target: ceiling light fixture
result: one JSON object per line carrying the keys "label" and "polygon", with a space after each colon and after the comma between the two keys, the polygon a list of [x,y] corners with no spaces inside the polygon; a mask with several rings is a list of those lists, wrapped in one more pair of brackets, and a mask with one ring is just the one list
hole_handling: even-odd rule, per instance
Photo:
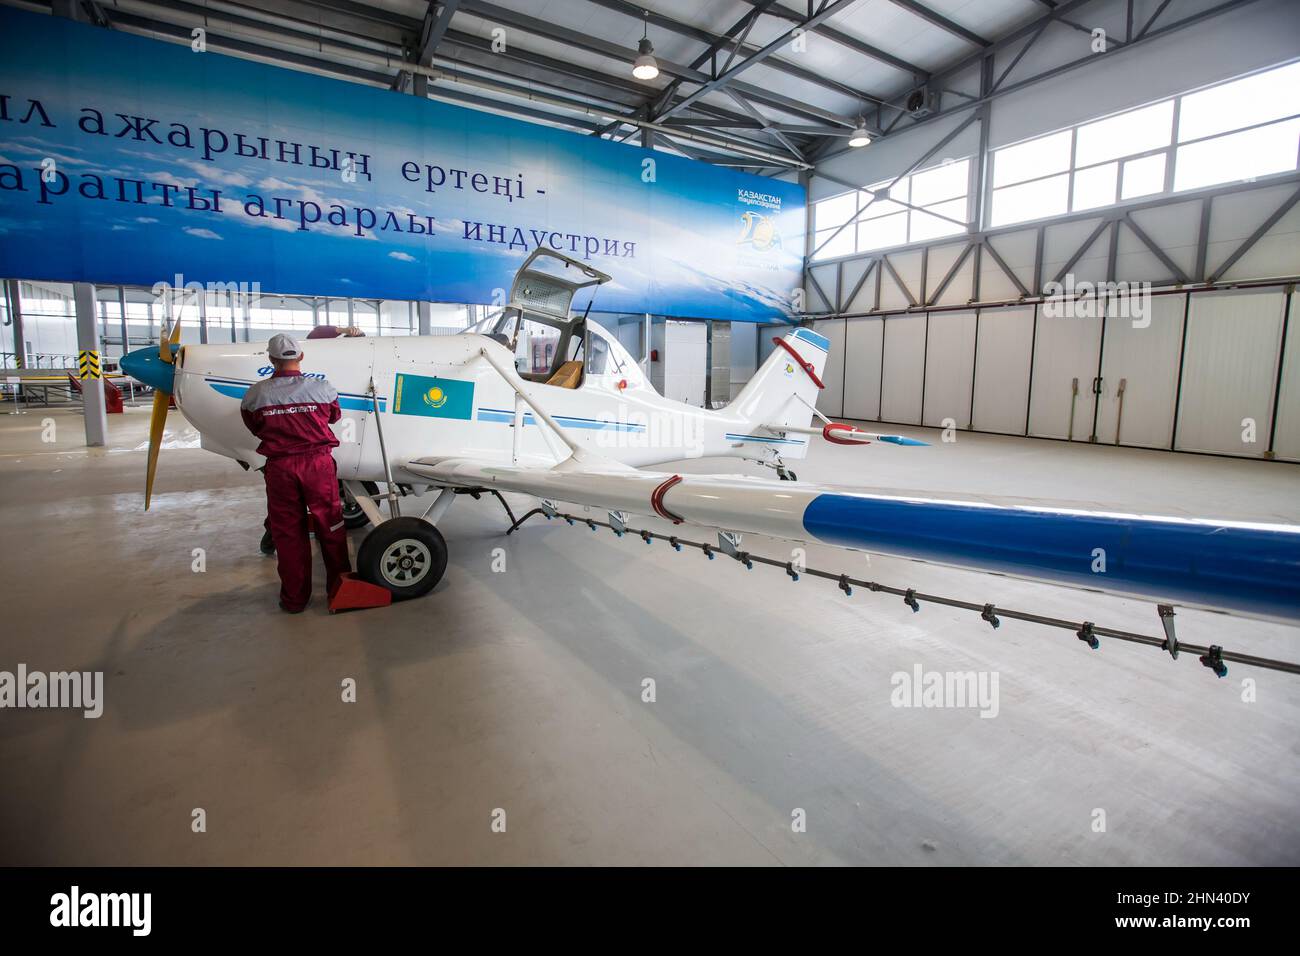
{"label": "ceiling light fixture", "polygon": [[858,116],[856,122],[856,126],[850,134],[848,141],[849,146],[855,148],[865,147],[873,141],[867,128],[863,116]]}
{"label": "ceiling light fixture", "polygon": [[649,11],[644,11],[646,22],[643,37],[639,43],[638,48],[639,54],[633,62],[632,76],[640,80],[652,80],[658,76],[660,72],[657,61],[653,54],[654,50],[652,43],[648,38],[648,21]]}

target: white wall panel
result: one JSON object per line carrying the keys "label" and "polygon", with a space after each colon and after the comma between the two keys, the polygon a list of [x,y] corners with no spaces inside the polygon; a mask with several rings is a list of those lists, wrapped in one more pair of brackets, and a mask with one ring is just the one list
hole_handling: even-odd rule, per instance
{"label": "white wall panel", "polygon": [[881,284],[881,308],[890,309],[902,309],[910,307],[914,300],[920,302],[922,253],[918,250],[898,253],[889,255],[889,263],[898,276],[898,280],[890,273],[889,266],[882,264],[879,268],[884,269]]}
{"label": "white wall panel", "polygon": [[814,266],[809,269],[811,280],[807,283],[806,296],[809,309],[815,311],[835,311],[837,268],[833,265]]}
{"label": "white wall panel", "polygon": [[[1042,277],[1043,284],[1051,281],[1095,231],[1099,223],[1099,219],[1048,225],[1045,231]],[[1075,283],[1086,281],[1094,283],[1106,280],[1109,237],[1109,230],[1103,230],[1071,268]]]}
{"label": "white wall panel", "polygon": [[[1040,307],[1035,340],[1029,424],[1029,434],[1036,436],[1086,441],[1091,436],[1095,403],[1092,388],[1093,379],[1098,374],[1102,320],[1099,316],[1048,316],[1046,307]],[[1078,396],[1072,396],[1072,383],[1077,378]],[[1073,428],[1069,427],[1073,408]]]}
{"label": "white wall panel", "polygon": [[[955,242],[930,247],[929,252],[925,288],[923,294],[918,297],[928,303],[968,244],[965,239]],[[940,304],[962,304],[970,300],[973,265],[971,261],[973,251],[954,275],[941,300]]]}
{"label": "white wall panel", "polygon": [[920,424],[925,354],[926,316],[923,312],[890,316],[884,324],[884,343],[883,382],[880,417],[883,421],[907,424]]}
{"label": "white wall panel", "polygon": [[827,337],[830,341],[829,355],[821,377],[825,387],[818,394],[816,405],[821,412],[829,417],[840,417],[843,413],[843,373],[845,366],[845,320],[841,319],[815,321],[812,325],[815,331]]}
{"label": "white wall panel", "polygon": [[[1195,201],[1134,211],[1130,214],[1132,221],[1188,276],[1194,276],[1202,203]],[[1130,229],[1126,226],[1121,229],[1120,254],[1117,260],[1116,279],[1127,281],[1152,281],[1169,278],[1169,270],[1162,264],[1155,264],[1149,271],[1141,272],[1136,261],[1125,258],[1126,239],[1146,250]]]}
{"label": "white wall panel", "polygon": [[1300,461],[1300,304],[1294,294],[1291,298],[1290,316],[1287,326],[1287,338],[1284,352],[1282,378],[1278,402],[1277,420],[1274,447],[1277,458],[1289,461]]}
{"label": "white wall panel", "polygon": [[[1211,222],[1209,260],[1211,271],[1217,270],[1219,263],[1235,252],[1236,248],[1294,194],[1296,187],[1292,184],[1280,189],[1263,189],[1228,198],[1216,199]],[[1222,280],[1282,277],[1290,277],[1300,274],[1300,204],[1296,204],[1230,268],[1223,273]],[[1217,212],[1220,205],[1237,213],[1234,225],[1250,227],[1232,230],[1246,233],[1233,241],[1219,241],[1225,238],[1218,226],[1226,217],[1218,217]]]}
{"label": "white wall panel", "polygon": [[[1189,313],[1175,448],[1179,450],[1208,452],[1262,458],[1266,450],[1274,397],[1285,297],[1281,292],[1244,290],[1192,295]],[[1254,419],[1256,439],[1253,443],[1243,441],[1243,419]]]}
{"label": "white wall panel", "polygon": [[976,351],[973,421],[972,427],[979,430],[1023,435],[1026,420],[1034,327],[1035,306],[999,309],[984,309],[979,312]]}
{"label": "white wall panel", "polygon": [[971,393],[974,358],[976,317],[974,310],[967,312],[938,312],[929,314],[926,355],[923,424],[946,428],[945,420],[950,418],[957,428],[969,428]]}
{"label": "white wall panel", "polygon": [[[975,298],[979,301],[999,301],[1016,299],[1020,294],[1020,290],[999,266],[988,250],[984,248],[981,257],[978,294]],[[1007,265],[1028,290],[1032,285],[1032,265],[1033,253],[1031,248],[1030,255],[1030,264],[1024,276],[1009,261]],[[1000,256],[1003,246],[1010,246],[1018,236],[1010,236],[992,244]]]}
{"label": "white wall panel", "polygon": [[[1118,429],[1119,444],[1168,449],[1172,437],[1186,295],[1166,295],[1128,300],[1128,318],[1117,308],[1111,308],[1105,320],[1101,391],[1098,401],[1097,438],[1100,443],[1115,443]],[[1120,391],[1123,382],[1122,417]]]}
{"label": "white wall panel", "polygon": [[866,258],[843,262],[843,283],[841,296],[844,300],[841,305],[844,312],[868,311],[872,308],[874,301],[874,277],[868,274],[863,281],[863,277],[871,267],[872,260]]}
{"label": "white wall panel", "polygon": [[849,320],[846,329],[846,361],[843,417],[860,420],[873,421],[880,419],[881,377],[883,345],[883,330],[887,319],[876,317],[872,318]]}

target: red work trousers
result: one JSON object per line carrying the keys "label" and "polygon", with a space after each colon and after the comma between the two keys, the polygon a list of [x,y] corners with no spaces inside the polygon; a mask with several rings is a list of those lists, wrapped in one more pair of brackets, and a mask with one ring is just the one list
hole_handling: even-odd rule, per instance
{"label": "red work trousers", "polygon": [[269,459],[264,470],[267,495],[269,527],[276,549],[281,588],[280,601],[285,608],[296,611],[305,607],[310,599],[312,587],[312,565],[308,521],[312,521],[325,565],[327,593],[336,588],[342,574],[351,570],[346,533],[338,491],[336,466],[329,449],[320,452]]}

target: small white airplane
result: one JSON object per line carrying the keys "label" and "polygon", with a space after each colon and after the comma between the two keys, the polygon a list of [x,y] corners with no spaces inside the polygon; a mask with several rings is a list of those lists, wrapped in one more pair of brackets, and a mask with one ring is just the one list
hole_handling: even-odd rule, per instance
{"label": "small white airplane", "polygon": [[[549,517],[561,501],[606,511],[618,531],[630,512],[720,531],[720,550],[735,556],[740,534],[752,533],[932,561],[1113,593],[1287,621],[1300,620],[1300,526],[1109,513],[978,499],[941,499],[798,482],[787,464],[805,457],[813,437],[846,444],[926,444],[903,436],[877,434],[827,420],[814,407],[830,342],[808,327],[793,327],[774,341],[776,348],[736,398],[722,410],[703,409],[667,399],[655,392],[634,360],[608,330],[569,311],[576,292],[608,282],[611,277],[563,254],[539,248],[519,268],[506,307],[466,332],[452,336],[314,339],[307,350],[307,374],[324,374],[339,392],[344,417],[334,427],[342,442],[334,452],[353,528],[374,523],[357,552],[358,573],[401,599],[427,594],[441,578],[447,562],[446,544],[436,526],[460,490],[516,492],[541,498]],[[263,464],[238,411],[248,386],[271,372],[265,344],[179,345],[179,321],[159,346],[127,354],[121,368],[156,389],[145,492],[149,504],[170,395],[200,435],[202,447],[255,469]],[[676,473],[649,467],[696,457],[733,457],[771,466],[776,478]],[[440,491],[422,517],[398,515],[402,496]],[[1105,573],[1097,573],[1098,548],[1105,554]]]}

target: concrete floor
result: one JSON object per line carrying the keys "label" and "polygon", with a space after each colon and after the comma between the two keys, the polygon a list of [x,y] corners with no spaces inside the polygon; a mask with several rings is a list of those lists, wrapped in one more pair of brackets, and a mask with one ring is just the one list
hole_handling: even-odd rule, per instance
{"label": "concrete floor", "polygon": [[[275,565],[256,551],[264,505],[260,478],[193,447],[164,450],[153,511],[141,511],[147,409],[110,418],[111,448],[86,451],[77,414],[56,411],[57,443],[41,443],[42,412],[0,418],[0,576],[4,594],[0,668],[104,670],[106,707],[99,721],[66,711],[0,710],[0,862],[59,864],[809,864],[1300,864],[1300,678],[1237,666],[1221,681],[1192,659],[1110,641],[1094,654],[1068,634],[1010,621],[994,633],[973,614],[930,606],[913,616],[898,598],[841,594],[826,581],[788,582],[780,573],[541,521],[506,539],[498,506],[461,499],[444,522],[452,563],[433,596],[384,610],[329,616],[320,600],[298,618],[277,612]],[[818,444],[798,472],[807,480],[1021,495],[1171,513],[1300,521],[1300,470],[1293,466],[963,434],[954,445],[850,449]],[[1125,600],[890,559],[812,548],[807,561],[902,586],[1156,633],[1154,608]],[[924,669],[997,671],[1001,687],[999,716],[982,720],[975,710],[892,708],[891,674]],[[1300,657],[1297,629],[1180,610],[1183,638],[1290,659]],[[788,544],[747,538],[757,553],[788,554]],[[687,470],[745,470],[731,463],[692,462]],[[190,832],[194,807],[207,811],[207,833]],[[341,702],[341,681],[356,679],[358,702]],[[206,549],[207,572],[191,572],[192,548]],[[657,681],[657,703],[640,700],[645,677]],[[1244,677],[1257,681],[1257,703],[1242,702]],[[806,812],[807,832],[791,832],[794,809]],[[494,548],[505,549],[506,572],[491,571]],[[491,830],[494,809],[506,810],[506,833]],[[1094,832],[1095,809],[1105,810],[1105,832]]]}

